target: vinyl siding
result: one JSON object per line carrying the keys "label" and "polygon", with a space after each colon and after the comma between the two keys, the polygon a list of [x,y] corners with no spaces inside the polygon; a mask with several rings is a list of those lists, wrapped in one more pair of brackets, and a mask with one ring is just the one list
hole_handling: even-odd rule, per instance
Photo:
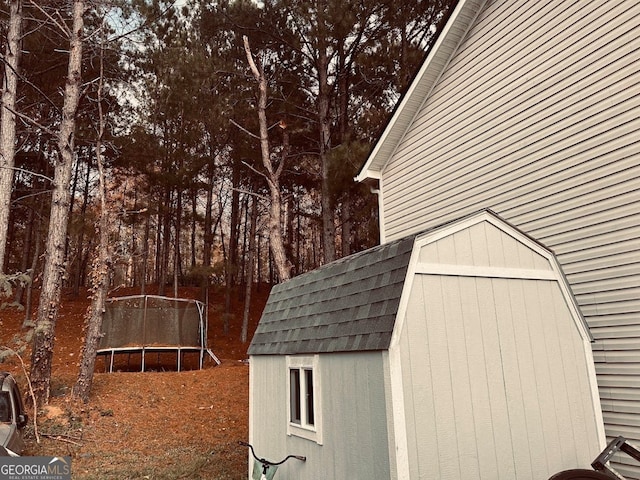
{"label": "vinyl siding", "polygon": [[250,437],[260,456],[278,460],[289,454],[306,455],[306,462],[290,461],[279,468],[276,477],[283,480],[296,480],[324,478],[365,479],[388,480],[391,476],[390,471],[386,408],[385,382],[382,352],[357,352],[353,353],[328,353],[320,355],[318,362],[318,370],[313,373],[320,382],[321,396],[321,415],[323,444],[287,434],[286,387],[286,356],[266,355],[251,356]]}
{"label": "vinyl siding", "polygon": [[[631,407],[622,417],[615,409],[616,401],[640,402],[640,374],[633,373],[640,363],[640,149],[640,4],[634,1],[575,1],[525,2],[508,0],[487,2],[382,172],[383,236],[387,242],[487,207],[555,251],[596,339],[594,349],[599,382],[610,397],[603,405],[608,436],[623,434],[640,444],[640,409]],[[640,479],[640,467],[629,465],[634,477]]]}

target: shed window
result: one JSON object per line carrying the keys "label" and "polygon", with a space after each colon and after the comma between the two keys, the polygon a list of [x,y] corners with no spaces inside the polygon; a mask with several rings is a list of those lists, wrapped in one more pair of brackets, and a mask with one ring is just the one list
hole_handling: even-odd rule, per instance
{"label": "shed window", "polygon": [[288,434],[303,437],[321,443],[319,405],[319,378],[317,362],[317,356],[311,357],[301,357],[293,356],[287,357],[288,379]]}
{"label": "shed window", "polygon": [[301,395],[300,376],[300,369],[290,369],[290,422],[297,424],[301,424],[302,417],[301,414],[301,406],[300,399]]}
{"label": "shed window", "polygon": [[312,427],[315,425],[314,416],[313,376],[313,370],[310,368],[296,368],[289,368],[290,378],[290,419],[291,423],[308,427]]}
{"label": "shed window", "polygon": [[304,397],[306,405],[305,413],[306,415],[306,421],[308,425],[314,425],[314,410],[313,387],[313,371],[309,369],[305,369],[304,374],[305,384]]}

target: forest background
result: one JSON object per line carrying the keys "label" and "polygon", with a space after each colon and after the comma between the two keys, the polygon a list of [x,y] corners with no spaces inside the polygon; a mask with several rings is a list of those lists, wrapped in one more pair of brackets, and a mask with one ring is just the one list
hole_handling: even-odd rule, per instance
{"label": "forest background", "polygon": [[[273,284],[378,243],[377,197],[373,186],[355,184],[354,178],[451,9],[454,0],[358,0],[172,1],[156,0],[4,0],[0,8],[4,68],[0,139],[0,279],[5,307],[26,306],[25,327],[32,327],[31,375],[38,403],[47,403],[56,319],[63,287],[78,296],[85,286],[93,289],[95,318],[100,316],[100,303],[108,292],[121,287],[139,287],[141,294],[153,283],[159,294],[177,294],[179,286],[224,286],[227,319],[233,294],[243,296],[248,306],[254,284]],[[37,318],[30,319],[32,297],[40,294]]]}

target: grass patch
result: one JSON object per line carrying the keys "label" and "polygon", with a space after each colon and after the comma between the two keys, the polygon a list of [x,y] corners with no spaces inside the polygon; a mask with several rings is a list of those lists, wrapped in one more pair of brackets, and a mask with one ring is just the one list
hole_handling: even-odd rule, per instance
{"label": "grass patch", "polygon": [[129,480],[138,479],[161,480],[194,479],[225,480],[247,480],[247,470],[239,471],[238,466],[247,461],[245,452],[235,452],[236,445],[228,445],[206,453],[196,451],[192,448],[187,447],[170,449],[152,456],[142,457],[136,452],[112,452],[106,453],[99,457],[81,457],[72,459],[73,478],[81,480]]}

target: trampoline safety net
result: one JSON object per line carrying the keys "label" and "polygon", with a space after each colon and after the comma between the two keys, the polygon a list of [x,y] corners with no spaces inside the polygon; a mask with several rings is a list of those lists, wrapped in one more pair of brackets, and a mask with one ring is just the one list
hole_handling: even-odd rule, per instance
{"label": "trampoline safety net", "polygon": [[98,354],[111,354],[111,363],[113,367],[113,354],[125,352],[143,352],[142,370],[144,370],[144,351],[176,350],[178,357],[178,371],[180,367],[180,357],[183,350],[200,351],[200,368],[202,368],[202,359],[206,351],[219,363],[216,357],[207,347],[207,325],[205,308],[201,301],[146,295],[110,298],[106,300],[102,328],[102,334],[98,350]]}

